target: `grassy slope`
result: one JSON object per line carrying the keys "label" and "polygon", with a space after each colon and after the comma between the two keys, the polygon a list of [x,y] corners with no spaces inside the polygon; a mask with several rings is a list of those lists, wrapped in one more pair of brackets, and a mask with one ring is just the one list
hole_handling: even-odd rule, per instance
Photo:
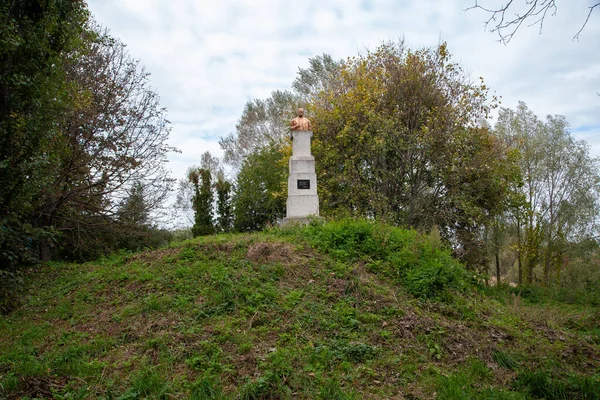
{"label": "grassy slope", "polygon": [[475,293],[448,301],[420,301],[388,278],[370,272],[363,262],[348,262],[316,251],[296,235],[258,234],[220,235],[189,241],[163,249],[132,255],[124,255],[82,265],[55,264],[33,274],[24,306],[0,320],[0,397],[17,398],[242,398],[449,398],[514,399],[535,398],[600,398],[600,311],[590,307],[548,303],[533,305],[503,291],[492,296]]}

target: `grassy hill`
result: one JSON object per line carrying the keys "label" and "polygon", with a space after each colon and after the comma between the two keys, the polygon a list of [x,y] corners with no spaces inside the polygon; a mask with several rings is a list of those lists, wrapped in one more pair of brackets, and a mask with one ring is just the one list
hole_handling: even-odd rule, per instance
{"label": "grassy hill", "polygon": [[181,242],[162,249],[134,254],[123,254],[81,265],[53,264],[30,273],[23,305],[7,316],[0,316],[0,398],[115,399],[166,398],[219,399],[224,398],[257,399],[281,398],[330,399],[388,398],[393,399],[530,399],[600,399],[600,311],[597,307],[559,303],[530,293],[521,296],[509,289],[489,290],[451,258],[434,237],[362,222],[345,222],[289,231],[215,236]]}

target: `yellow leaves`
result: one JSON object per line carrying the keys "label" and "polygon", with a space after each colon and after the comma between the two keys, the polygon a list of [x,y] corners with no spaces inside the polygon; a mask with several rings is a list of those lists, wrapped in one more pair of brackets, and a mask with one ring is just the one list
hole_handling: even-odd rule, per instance
{"label": "yellow leaves", "polygon": [[73,107],[77,110],[85,110],[93,104],[94,98],[94,93],[90,90],[83,90],[81,91],[76,91],[71,94],[73,102]]}

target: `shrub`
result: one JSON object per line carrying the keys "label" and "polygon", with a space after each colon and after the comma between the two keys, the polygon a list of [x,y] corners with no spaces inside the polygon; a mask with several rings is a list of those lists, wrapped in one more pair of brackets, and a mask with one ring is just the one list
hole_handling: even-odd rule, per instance
{"label": "shrub", "polygon": [[325,224],[311,224],[305,229],[297,231],[316,248],[348,262],[362,261],[374,272],[395,279],[405,287],[409,293],[421,298],[441,298],[449,289],[462,292],[473,287],[476,282],[475,276],[451,256],[450,252],[438,245],[433,245],[431,240],[415,231],[394,227],[365,220],[346,219]]}

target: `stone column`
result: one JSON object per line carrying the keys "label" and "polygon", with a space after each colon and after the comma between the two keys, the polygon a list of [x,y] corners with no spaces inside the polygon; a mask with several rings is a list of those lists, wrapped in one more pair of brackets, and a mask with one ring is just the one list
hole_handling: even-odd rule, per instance
{"label": "stone column", "polygon": [[288,196],[287,200],[286,217],[281,224],[284,226],[292,223],[303,224],[308,223],[312,216],[314,218],[319,216],[319,201],[317,193],[317,183],[315,169],[315,160],[311,153],[310,143],[311,144],[312,131],[305,131],[297,130],[291,132],[293,142],[292,145],[292,155],[289,161]]}

